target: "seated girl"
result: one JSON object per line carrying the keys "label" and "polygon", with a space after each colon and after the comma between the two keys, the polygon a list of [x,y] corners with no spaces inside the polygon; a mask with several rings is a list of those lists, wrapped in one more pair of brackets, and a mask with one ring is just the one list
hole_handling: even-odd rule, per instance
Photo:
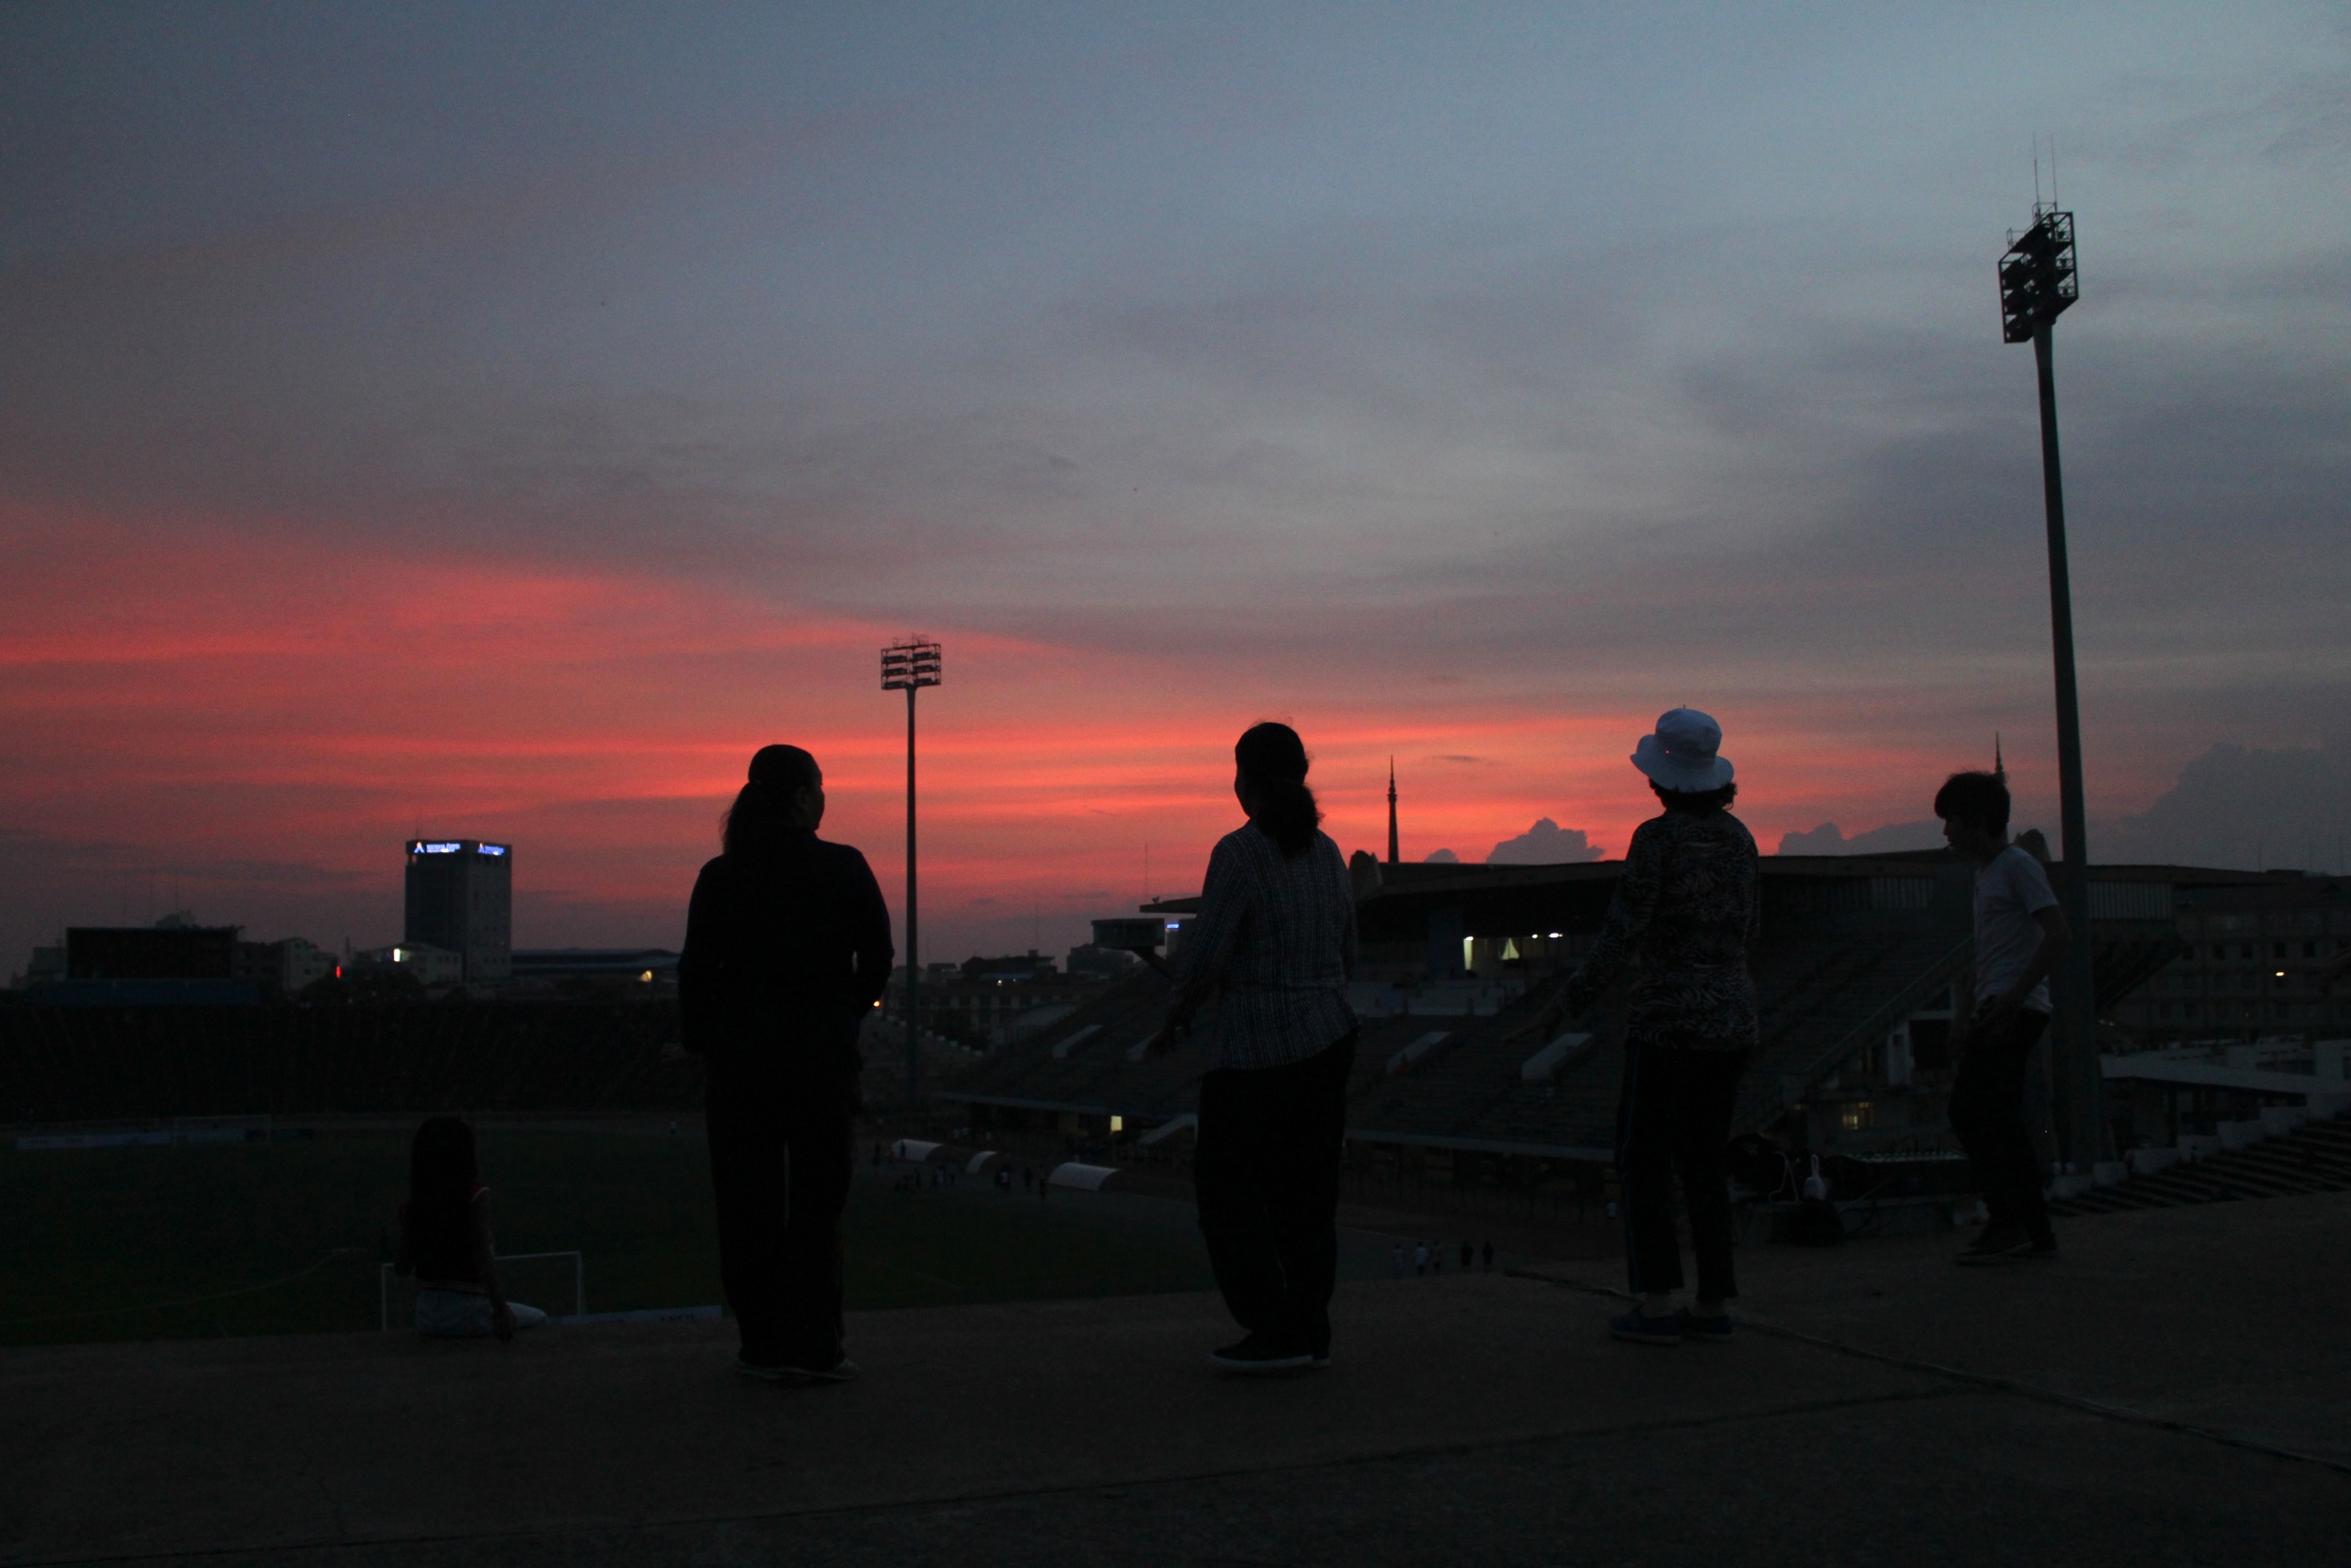
{"label": "seated girl", "polygon": [[470,1125],[455,1116],[435,1116],[420,1124],[412,1142],[410,1193],[399,1208],[402,1236],[395,1272],[418,1278],[415,1325],[419,1335],[461,1338],[492,1335],[508,1342],[516,1329],[546,1323],[544,1311],[506,1300],[494,1264],[487,1186],[479,1179],[474,1133]]}

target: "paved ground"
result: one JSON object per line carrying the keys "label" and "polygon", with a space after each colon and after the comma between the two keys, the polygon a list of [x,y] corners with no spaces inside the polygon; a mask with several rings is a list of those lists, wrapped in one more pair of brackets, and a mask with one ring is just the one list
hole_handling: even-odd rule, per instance
{"label": "paved ground", "polygon": [[851,1326],[866,1378],[844,1388],[787,1389],[735,1381],[724,1325],[555,1329],[508,1349],[357,1336],[0,1351],[0,1562],[192,1557],[286,1563],[2307,1563],[2343,1560],[2351,1521],[2350,1194],[2071,1221],[2060,1263],[1976,1274],[1949,1265],[1950,1238],[1744,1253],[1745,1309],[1772,1327],[1733,1345],[1639,1350],[1601,1337],[1608,1270],[1554,1264],[1550,1279],[1496,1275],[1348,1284],[1339,1299],[1339,1365],[1279,1383],[1220,1380],[1200,1360],[1223,1330],[1213,1297],[1175,1296],[869,1313]]}

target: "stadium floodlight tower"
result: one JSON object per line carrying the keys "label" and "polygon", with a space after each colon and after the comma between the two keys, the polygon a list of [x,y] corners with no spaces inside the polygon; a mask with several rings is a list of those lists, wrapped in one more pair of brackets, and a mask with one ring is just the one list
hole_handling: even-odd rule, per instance
{"label": "stadium floodlight tower", "polygon": [[905,948],[908,979],[906,991],[907,1027],[906,1094],[908,1110],[919,1109],[919,1047],[917,848],[916,700],[918,689],[941,685],[941,647],[936,641],[914,636],[882,650],[882,689],[906,692],[907,735]]}
{"label": "stadium floodlight tower", "polygon": [[2058,209],[2053,196],[2049,203],[2035,202],[2032,225],[2021,233],[2013,231],[1998,270],[2004,342],[2033,344],[2037,362],[2051,602],[2062,842],[2057,891],[2073,941],[2055,976],[2054,1078],[2064,1154],[2083,1171],[2104,1156],[2103,1084],[2096,1040],[2093,953],[2090,925],[2085,793],[2053,362],[2054,323],[2079,297],[2074,212]]}

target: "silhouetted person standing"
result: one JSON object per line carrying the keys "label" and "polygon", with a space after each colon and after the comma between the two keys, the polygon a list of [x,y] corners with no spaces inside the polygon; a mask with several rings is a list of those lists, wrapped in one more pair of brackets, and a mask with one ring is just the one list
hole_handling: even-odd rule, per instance
{"label": "silhouetted person standing", "polygon": [[723,1287],[740,1332],[739,1371],[766,1378],[839,1381],[857,1370],[844,1353],[842,1216],[854,1174],[853,1120],[861,1107],[859,1034],[864,1019],[886,987],[893,956],[888,915],[876,881],[859,850],[816,838],[826,801],[815,758],[796,746],[771,745],[758,751],[723,826],[723,853],[702,868],[692,897],[678,978],[685,1046],[707,1064],[706,1117]]}
{"label": "silhouetted person standing", "polygon": [[[1619,1111],[1617,1157],[1630,1287],[1640,1303],[1610,1323],[1614,1336],[1640,1344],[1674,1345],[1687,1338],[1728,1340],[1731,1328],[1724,1303],[1736,1293],[1732,1261],[1734,1237],[1725,1155],[1743,1066],[1758,1037],[1755,994],[1746,957],[1759,916],[1759,857],[1751,834],[1728,810],[1736,795],[1732,764],[1719,755],[1721,729],[1709,716],[1683,707],[1664,714],[1631,757],[1665,810],[1636,829],[1599,935],[1584,962],[1562,987],[1565,1006],[1579,1013],[1637,959],[1625,1040],[1626,1068]],[[1699,1274],[1695,1301],[1685,1312],[1671,1310],[1672,1295],[1683,1283],[1670,1189],[1678,1173]],[[1564,1015],[1557,1003],[1518,1033],[1556,1030]]]}
{"label": "silhouetted person standing", "polygon": [[1217,1060],[1201,1082],[1194,1171],[1200,1223],[1220,1288],[1245,1338],[1212,1354],[1219,1367],[1234,1372],[1279,1372],[1328,1364],[1337,1250],[1335,1224],[1348,1080],[1358,1028],[1345,992],[1356,957],[1355,900],[1345,859],[1318,825],[1321,813],[1305,781],[1309,762],[1298,735],[1286,724],[1261,722],[1236,744],[1236,793],[1250,821],[1219,842],[1209,861],[1200,911],[1185,933],[1166,1025],[1145,1051],[1162,1051],[1213,996],[1220,999]]}
{"label": "silhouetted person standing", "polygon": [[1954,1032],[1961,1043],[1948,1111],[1950,1124],[1974,1165],[1989,1218],[1982,1234],[1956,1257],[1963,1264],[1996,1264],[2014,1257],[2049,1258],[2057,1247],[2042,1194],[2042,1175],[2025,1117],[2026,1075],[2052,1016],[2048,977],[2071,935],[2039,860],[2006,838],[2012,801],[2002,775],[1974,772],[1951,775],[1933,800],[1950,847],[1974,863],[1974,971],[1957,984]]}

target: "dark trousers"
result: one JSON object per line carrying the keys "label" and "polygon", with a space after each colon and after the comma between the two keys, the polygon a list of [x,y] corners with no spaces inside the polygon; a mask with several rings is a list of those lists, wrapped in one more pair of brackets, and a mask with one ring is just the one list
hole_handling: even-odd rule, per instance
{"label": "dark trousers", "polygon": [[843,1348],[843,1246],[841,1220],[852,1182],[857,1087],[836,1074],[803,1082],[758,1071],[730,1070],[715,1060],[711,1064],[706,1118],[723,1292],[738,1323],[743,1357],[757,1363],[826,1366]]}
{"label": "dark trousers", "polygon": [[2034,1052],[2049,1024],[2049,1014],[2020,1009],[2009,1027],[1995,1031],[1979,1023],[1968,1031],[1959,1059],[1949,1101],[1949,1122],[1971,1160],[1993,1225],[2022,1232],[2039,1240],[2052,1235],[2043,1197],[2043,1176],[2025,1118],[2025,1086]]}
{"label": "dark trousers", "polygon": [[1202,1078],[1194,1173],[1200,1222],[1215,1275],[1230,1312],[1244,1329],[1285,1349],[1323,1352],[1330,1345],[1329,1304],[1336,1277],[1336,1215],[1345,1117],[1345,1091],[1357,1039],[1353,1033],[1303,1061],[1273,1068],[1213,1070]]}
{"label": "dark trousers", "polygon": [[1672,1210],[1672,1179],[1678,1172],[1697,1262],[1698,1298],[1712,1302],[1737,1296],[1732,1256],[1734,1235],[1724,1157],[1746,1053],[1653,1046],[1629,1040],[1626,1072],[1619,1111],[1617,1157],[1631,1292],[1643,1293],[1679,1289],[1683,1277]]}

